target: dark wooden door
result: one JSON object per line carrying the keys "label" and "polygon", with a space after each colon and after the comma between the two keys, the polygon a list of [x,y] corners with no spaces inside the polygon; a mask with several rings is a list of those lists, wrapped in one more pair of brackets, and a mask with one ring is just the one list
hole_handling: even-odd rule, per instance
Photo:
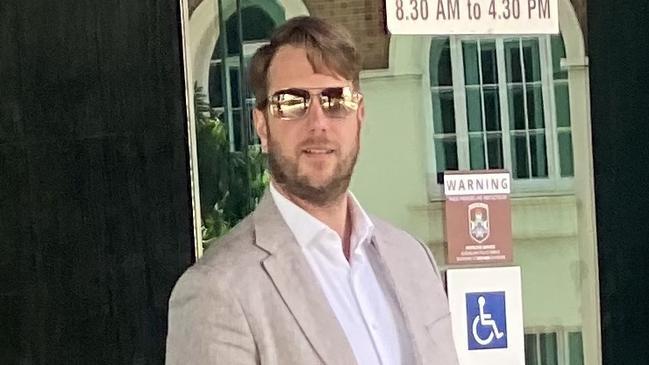
{"label": "dark wooden door", "polygon": [[0,364],[159,364],[163,362],[168,295],[176,279],[192,260],[192,230],[184,82],[181,62],[178,1],[53,0],[0,0]]}
{"label": "dark wooden door", "polygon": [[647,220],[649,209],[649,0],[622,1],[589,0],[589,42],[592,106],[592,118],[600,275],[603,356],[604,364],[649,364],[649,224]]}

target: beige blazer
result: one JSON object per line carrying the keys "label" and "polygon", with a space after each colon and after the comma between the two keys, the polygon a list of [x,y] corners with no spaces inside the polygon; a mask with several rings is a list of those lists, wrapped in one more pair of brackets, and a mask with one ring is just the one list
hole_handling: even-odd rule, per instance
{"label": "beige blazer", "polygon": [[[287,365],[308,365],[315,364],[352,365],[357,363],[343,331],[298,244],[267,191],[256,210],[206,251],[202,258],[184,273],[175,286],[169,302],[169,317],[166,356],[166,364]],[[458,363],[451,331],[451,323],[447,300],[434,260],[427,249],[408,234],[372,217],[375,227],[373,242],[378,252],[381,274],[392,289],[402,313],[412,347],[413,363],[421,365],[454,365]]]}

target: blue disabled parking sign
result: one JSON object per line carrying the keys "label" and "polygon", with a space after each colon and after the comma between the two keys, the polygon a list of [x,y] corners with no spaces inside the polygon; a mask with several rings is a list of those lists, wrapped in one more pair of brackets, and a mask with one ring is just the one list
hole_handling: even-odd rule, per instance
{"label": "blue disabled parking sign", "polygon": [[459,363],[465,365],[521,365],[525,363],[524,329],[520,266],[504,267],[449,269],[447,273],[448,294],[454,337],[457,348]]}
{"label": "blue disabled parking sign", "polygon": [[469,350],[492,349],[507,348],[507,330],[505,292],[501,291],[499,292],[480,292],[466,293],[467,326]]}

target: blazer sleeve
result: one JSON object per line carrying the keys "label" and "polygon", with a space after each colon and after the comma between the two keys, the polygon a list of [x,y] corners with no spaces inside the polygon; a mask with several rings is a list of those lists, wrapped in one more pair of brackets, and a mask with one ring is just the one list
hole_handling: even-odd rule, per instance
{"label": "blazer sleeve", "polygon": [[259,363],[255,344],[251,331],[240,303],[232,292],[212,276],[193,267],[180,278],[173,291],[169,303],[168,333],[166,347],[166,365],[195,364],[217,364],[254,365]]}

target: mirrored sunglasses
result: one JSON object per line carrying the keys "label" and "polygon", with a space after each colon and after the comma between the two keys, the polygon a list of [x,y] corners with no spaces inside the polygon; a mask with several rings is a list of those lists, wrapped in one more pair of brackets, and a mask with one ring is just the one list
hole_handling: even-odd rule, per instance
{"label": "mirrored sunglasses", "polygon": [[284,120],[295,120],[304,117],[308,112],[312,99],[319,99],[319,103],[325,116],[329,118],[343,118],[356,111],[363,95],[349,87],[331,87],[322,89],[317,93],[310,93],[309,89],[293,88],[280,90],[276,92],[269,97],[269,109],[272,116]]}

